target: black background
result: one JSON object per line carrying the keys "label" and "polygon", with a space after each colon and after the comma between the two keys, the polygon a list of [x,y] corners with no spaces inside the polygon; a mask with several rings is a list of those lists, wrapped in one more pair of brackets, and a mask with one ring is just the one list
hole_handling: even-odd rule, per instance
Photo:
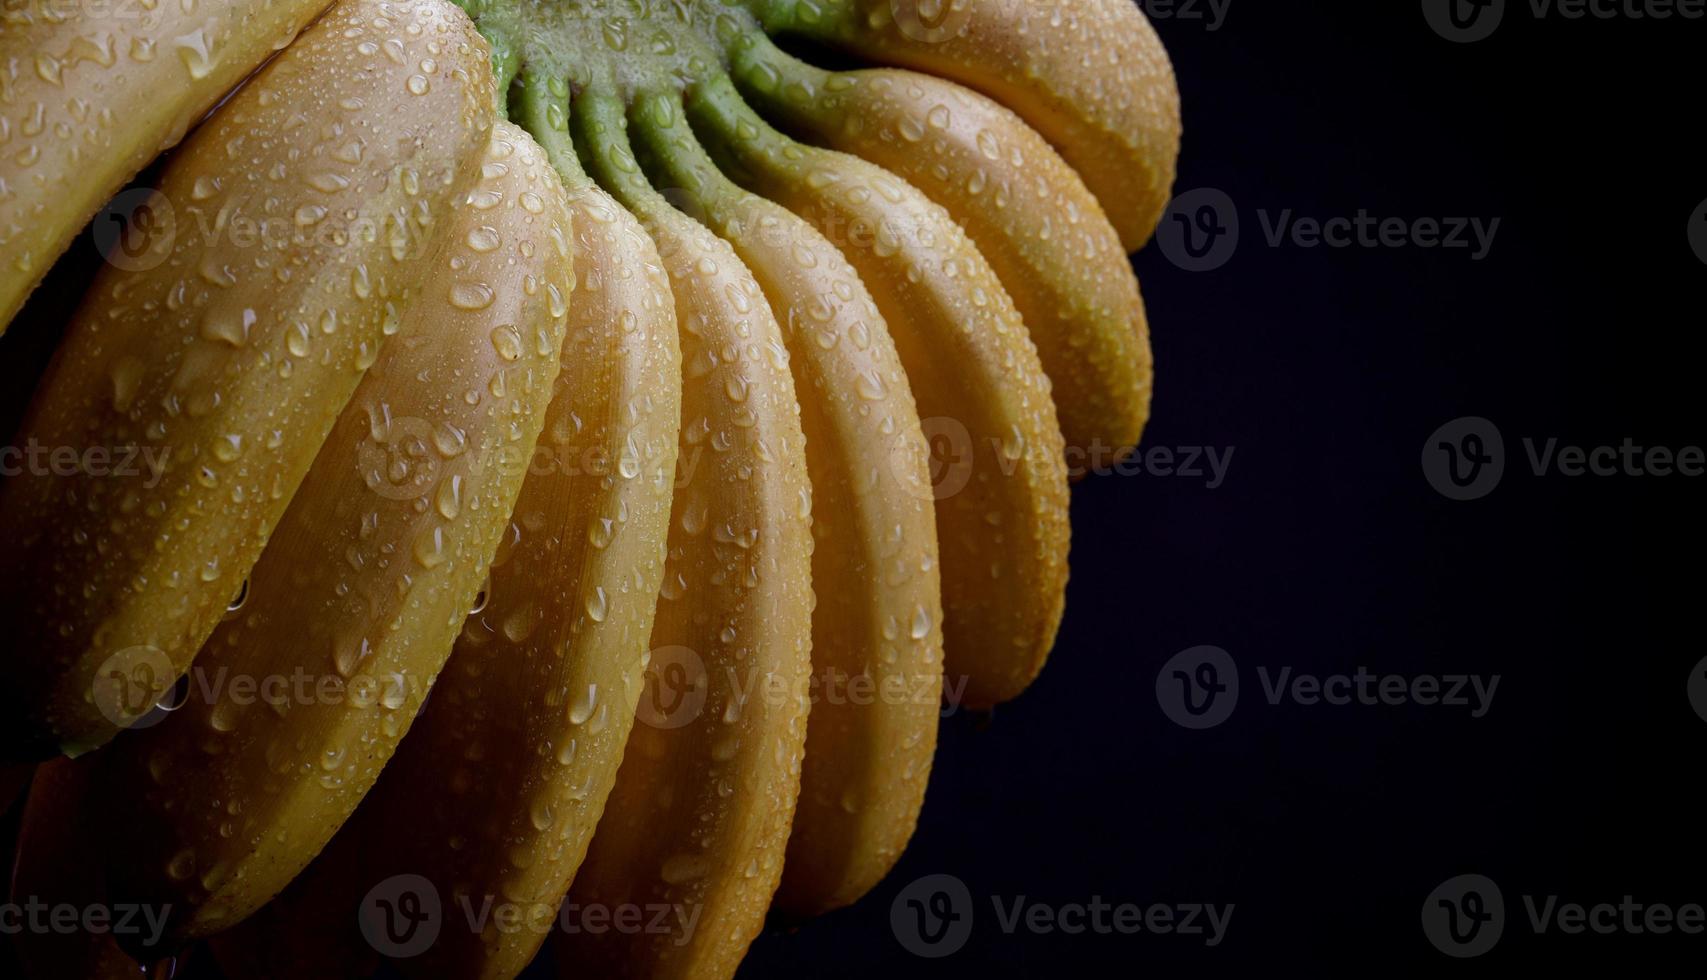
{"label": "black background", "polygon": [[[1533,935],[1520,897],[1558,895],[1562,901],[1707,902],[1701,752],[1707,729],[1685,698],[1685,678],[1702,655],[1702,478],[1534,476],[1521,443],[1702,445],[1701,294],[1707,267],[1690,249],[1685,226],[1707,192],[1698,66],[1707,43],[1707,21],[1538,18],[1517,0],[1492,38],[1460,46],[1435,35],[1413,0],[1232,0],[1223,23],[1156,17],[1179,77],[1186,127],[1177,191],[1217,187],[1236,203],[1244,231],[1233,260],[1211,272],[1180,270],[1153,245],[1137,256],[1159,361],[1155,419],[1145,445],[1234,451],[1224,485],[1179,476],[1103,476],[1075,488],[1073,569],[1067,616],[1049,668],[1026,696],[990,715],[946,718],[926,808],[912,845],[888,880],[857,906],[796,927],[777,923],[752,947],[741,976],[1071,976],[1107,971],[1229,977],[1264,968],[1317,967],[1327,974],[1500,974],[1542,963],[1698,975],[1707,936]],[[1500,687],[1485,718],[1463,708],[1268,704],[1257,667],[1313,673],[1500,674]],[[1185,936],[1004,933],[991,904],[1210,902],[1237,906],[1219,947]],[[1270,247],[1257,214],[1501,219],[1490,254],[1478,262],[1463,249]],[[1244,691],[1230,720],[1206,732],[1176,727],[1157,706],[1156,673],[1174,653],[1202,644],[1224,647],[1238,663]],[[1508,904],[1504,937],[1476,960],[1448,960],[1424,939],[1419,912],[1433,887],[1464,872],[1492,877]],[[1459,416],[1486,416],[1506,437],[1506,477],[1486,499],[1454,503],[1432,490],[1418,462],[1431,432]],[[938,961],[908,954],[890,926],[891,903],[907,883],[934,873],[959,877],[974,900],[971,941]],[[74,253],[0,344],[0,405],[11,419],[93,261]]]}

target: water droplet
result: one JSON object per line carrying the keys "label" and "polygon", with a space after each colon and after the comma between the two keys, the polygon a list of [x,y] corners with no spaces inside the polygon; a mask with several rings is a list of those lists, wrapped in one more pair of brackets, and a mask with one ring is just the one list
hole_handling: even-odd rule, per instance
{"label": "water droplet", "polygon": [[494,348],[503,360],[511,362],[518,361],[524,352],[522,340],[520,336],[513,326],[506,325],[495,328],[490,335]]}
{"label": "water droplet", "polygon": [[469,282],[457,282],[451,286],[449,294],[450,301],[456,308],[472,311],[484,309],[494,301],[495,295],[491,287],[483,283]]}
{"label": "water droplet", "polygon": [[932,622],[931,616],[923,605],[916,607],[911,626],[910,634],[913,639],[924,639],[928,634],[931,628]]}
{"label": "water droplet", "polygon": [[588,595],[585,604],[587,615],[595,622],[604,622],[608,609],[608,601],[606,593],[603,587],[595,587],[592,593]]}
{"label": "water droplet", "polygon": [[568,721],[574,725],[583,725],[590,718],[597,703],[597,684],[590,684],[581,691],[571,705],[568,714]]}

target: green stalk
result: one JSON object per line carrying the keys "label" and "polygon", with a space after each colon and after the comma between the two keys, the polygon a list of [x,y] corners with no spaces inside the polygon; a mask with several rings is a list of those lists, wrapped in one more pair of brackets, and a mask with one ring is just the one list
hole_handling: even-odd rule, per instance
{"label": "green stalk", "polygon": [[832,37],[851,25],[858,13],[854,0],[814,0],[810,3],[803,3],[799,0],[744,0],[744,5],[760,22],[767,33],[797,33],[807,36],[822,38]]}
{"label": "green stalk", "polygon": [[680,187],[700,209],[702,219],[713,231],[726,238],[730,237],[733,215],[751,195],[733,182],[721,172],[687,123],[680,94],[653,92],[639,96],[630,112],[630,121],[644,157],[643,165],[672,186]]}
{"label": "green stalk", "polygon": [[519,122],[541,146],[571,193],[591,182],[582,167],[569,133],[569,88],[566,79],[548,77],[530,67],[522,71],[521,80],[522,85]]}
{"label": "green stalk", "polygon": [[764,32],[749,32],[727,47],[726,51],[731,63],[730,71],[745,92],[761,96],[763,102],[768,103],[785,99],[790,103],[810,104],[837,74],[806,63],[782,50]]}
{"label": "green stalk", "polygon": [[591,177],[620,203],[644,222],[653,222],[670,205],[652,186],[636,159],[627,134],[627,121],[624,105],[609,85],[601,84],[580,94],[576,99],[570,122],[576,145],[582,153],[582,161]]}
{"label": "green stalk", "polygon": [[780,178],[798,174],[805,149],[770,125],[747,105],[728,75],[718,74],[690,89],[686,112],[696,131],[708,135],[707,148],[722,171],[743,187],[753,189],[767,178]]}

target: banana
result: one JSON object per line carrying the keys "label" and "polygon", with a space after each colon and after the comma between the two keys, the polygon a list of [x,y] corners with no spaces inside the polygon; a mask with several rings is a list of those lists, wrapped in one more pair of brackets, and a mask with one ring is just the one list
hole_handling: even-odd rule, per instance
{"label": "banana", "polygon": [[[98,812],[93,809],[92,759],[76,760],[58,759],[38,766],[31,782],[18,837],[17,856],[10,884],[10,902],[25,913],[52,917],[54,909],[76,909],[78,916],[76,928],[53,927],[51,917],[38,923],[24,922],[9,938],[24,975],[32,980],[58,980],[69,976],[91,980],[138,980],[139,966],[107,934],[88,931],[86,923],[101,922],[104,929],[119,927],[118,917],[107,899],[100,851],[90,843],[99,840]],[[148,929],[150,909],[129,916],[126,928]]]}
{"label": "banana", "polygon": [[36,394],[18,441],[77,459],[30,470],[0,487],[0,538],[15,546],[13,561],[34,571],[0,598],[0,611],[14,624],[10,681],[0,696],[0,751],[13,758],[90,750],[143,714],[186,668],[240,586],[328,432],[425,268],[415,244],[472,178],[494,111],[486,47],[465,16],[442,0],[346,0],[320,20],[214,114],[167,167],[156,201],[177,216],[172,226],[156,225],[140,251],[98,276]]}
{"label": "banana", "polygon": [[1006,105],[1050,141],[1090,187],[1113,222],[1127,251],[1135,251],[1149,239],[1167,205],[1175,175],[1181,133],[1178,89],[1169,59],[1152,25],[1132,0],[746,0],[770,33],[797,34],[865,57],[876,63],[911,68],[958,81]]}
{"label": "banana", "polygon": [[758,108],[821,144],[865,159],[902,177],[946,209],[965,230],[1007,288],[1029,330],[1053,387],[1063,433],[1076,471],[1113,461],[1139,442],[1150,408],[1153,366],[1143,302],[1126,253],[1102,209],[1081,180],[1044,139],[1009,110],[952,82],[913,72],[889,69],[836,73],[822,71],[786,55],[759,33],[737,46],[734,77]]}
{"label": "banana", "polygon": [[193,122],[272,53],[288,45],[300,29],[328,5],[328,0],[206,0],[197,3],[8,3],[0,14],[0,295],[0,334],[53,262],[107,199],[160,153],[181,140]]}
{"label": "banana", "polygon": [[800,794],[776,905],[793,915],[812,915],[850,904],[877,884],[897,859],[915,828],[934,751],[941,690],[941,596],[934,511],[929,496],[928,454],[912,392],[882,316],[853,268],[829,240],[786,209],[741,190],[720,173],[687,127],[679,97],[658,96],[638,102],[631,115],[644,150],[710,228],[730,243],[758,281],[783,328],[800,400],[808,472],[814,491],[812,579],[818,598],[812,621],[813,694]]}
{"label": "banana", "polygon": [[897,177],[851,156],[792,143],[747,108],[725,75],[690,90],[689,114],[737,181],[764,192],[835,239],[871,292],[887,322],[939,455],[936,487],[944,604],[945,683],[961,687],[959,702],[983,708],[1015,697],[1036,676],[1049,652],[1063,611],[1069,536],[1064,448],[1048,381],[1011,299],[970,240],[942,209]]}
{"label": "banana", "polygon": [[485,154],[480,179],[443,227],[431,265],[442,275],[409,309],[336,425],[250,578],[246,602],[216,629],[196,662],[187,698],[163,723],[132,732],[101,754],[102,797],[114,815],[110,832],[117,855],[108,886],[117,899],[172,906],[167,940],[194,938],[236,924],[276,894],[310,862],[365,795],[423,704],[504,536],[557,376],[572,276],[568,221],[561,183],[525,134],[502,123]]}
{"label": "banana", "polygon": [[807,721],[811,631],[811,503],[798,405],[781,332],[757,284],[728,245],[670,206],[646,183],[628,146],[622,104],[598,89],[580,94],[574,105],[576,143],[595,178],[649,226],[669,274],[682,333],[683,381],[679,487],[673,504],[667,566],[651,642],[647,687],[610,802],[568,898],[571,907],[629,920],[646,908],[670,907],[669,929],[557,932],[557,956],[565,976],[730,977],[760,929],[780,875],[798,788]]}
{"label": "banana", "polygon": [[[564,128],[567,90],[526,74],[523,115],[569,183],[577,285],[555,396],[521,493],[503,560],[491,569],[484,608],[467,621],[426,710],[356,814],[303,876],[217,947],[229,975],[308,978],[365,975],[372,953],[357,932],[359,903],[373,887],[397,874],[425,877],[449,914],[435,944],[396,965],[410,976],[514,977],[527,965],[543,940],[584,854],[617,774],[643,682],[642,670],[662,576],[680,420],[681,364],[674,305],[658,253],[638,222],[580,172]],[[528,928],[470,930],[455,910],[489,902],[518,906]]]}

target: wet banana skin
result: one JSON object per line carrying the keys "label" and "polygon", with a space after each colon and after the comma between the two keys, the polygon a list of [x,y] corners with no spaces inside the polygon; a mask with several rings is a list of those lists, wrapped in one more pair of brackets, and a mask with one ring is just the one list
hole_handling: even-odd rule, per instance
{"label": "wet banana skin", "polygon": [[811,503],[798,403],[781,332],[758,285],[728,245],[664,201],[645,181],[629,147],[622,103],[596,93],[576,98],[574,139],[594,177],[648,225],[670,277],[682,339],[683,383],[680,484],[673,503],[668,556],[652,639],[649,685],[606,811],[567,901],[579,908],[671,910],[671,928],[601,935],[556,933],[556,954],[567,976],[731,977],[762,925],[780,876],[798,790],[807,721],[811,634]]}
{"label": "wet banana skin", "polygon": [[[431,947],[395,965],[409,976],[512,977],[526,967],[547,935],[604,808],[634,717],[663,567],[680,419],[681,364],[674,305],[657,251],[637,221],[564,158],[566,90],[537,91],[530,79],[529,122],[537,121],[571,173],[568,204],[575,233],[576,287],[555,395],[489,583],[464,627],[426,710],[356,814],[310,868],[268,907],[214,944],[231,977],[311,978],[367,974],[375,954],[358,929],[361,902],[370,890],[397,874],[419,875],[429,882],[447,916]],[[526,927],[503,930],[497,923],[513,910]],[[488,910],[483,930],[471,924],[466,910]]]}
{"label": "wet banana skin", "polygon": [[813,698],[801,787],[776,907],[804,917],[853,903],[885,876],[913,833],[928,779],[935,742],[942,679],[941,588],[927,449],[908,380],[883,317],[855,271],[830,241],[788,210],[740,189],[720,173],[688,127],[678,93],[657,93],[638,99],[630,115],[656,185],[674,188],[701,221],[728,241],[753,273],[782,326],[800,399],[808,472],[814,492]]}
{"label": "wet banana skin", "polygon": [[1051,142],[1094,193],[1113,222],[1127,251],[1136,251],[1150,238],[1171,196],[1181,136],[1179,93],[1170,61],[1152,25],[1133,0],[1024,0],[1012,3],[977,0],[931,4],[913,0],[745,0],[772,34],[795,34],[847,50],[877,63],[910,68],[960,82],[1006,105]]}
{"label": "wet banana skin", "polygon": [[131,732],[99,755],[102,810],[112,813],[110,889],[116,900],[172,906],[168,942],[200,937],[239,923],[287,885],[323,847],[370,789],[427,698],[504,536],[555,386],[572,283],[569,218],[559,180],[520,132],[507,125],[479,162],[480,179],[446,220],[430,259],[430,286],[407,310],[336,425],[251,576],[247,601],[216,629],[200,655],[186,702],[156,726]]}
{"label": "wet banana skin", "polygon": [[727,76],[695,86],[688,99],[690,117],[728,173],[844,241],[842,250],[873,295],[890,328],[931,436],[945,443],[932,490],[940,533],[944,606],[945,683],[962,704],[984,708],[1017,696],[1040,671],[1054,640],[1064,606],[1070,532],[1064,446],[1048,379],[1012,300],[981,255],[945,211],[900,179],[856,157],[794,143],[744,106]]}
{"label": "wet banana skin", "polygon": [[184,2],[38,3],[8,3],[0,17],[0,125],[0,333],[16,313],[31,290],[99,207],[149,162],[180,141],[202,114],[264,59],[289,44],[301,28],[328,6],[328,0],[191,0]]}
{"label": "wet banana skin", "polygon": [[1012,296],[1052,383],[1071,468],[1078,474],[1113,463],[1138,443],[1149,414],[1153,369],[1147,320],[1137,281],[1116,230],[1082,180],[1048,143],[1010,110],[973,91],[935,76],[890,68],[828,73],[788,56],[761,34],[744,39],[734,52],[735,78],[756,107],[813,142],[861,157],[905,179],[947,210],[967,233]]}
{"label": "wet banana skin", "polygon": [[493,84],[486,45],[460,10],[437,2],[353,0],[331,11],[215,113],[168,163],[158,192],[177,218],[154,226],[138,251],[102,269],[39,386],[17,441],[112,454],[137,449],[140,462],[122,473],[90,465],[70,473],[32,470],[0,484],[0,535],[31,574],[0,595],[0,610],[17,622],[7,653],[11,681],[0,690],[0,752],[16,759],[88,751],[149,710],[184,671],[241,586],[328,432],[427,270],[423,257],[430,230],[471,182],[491,125]]}

